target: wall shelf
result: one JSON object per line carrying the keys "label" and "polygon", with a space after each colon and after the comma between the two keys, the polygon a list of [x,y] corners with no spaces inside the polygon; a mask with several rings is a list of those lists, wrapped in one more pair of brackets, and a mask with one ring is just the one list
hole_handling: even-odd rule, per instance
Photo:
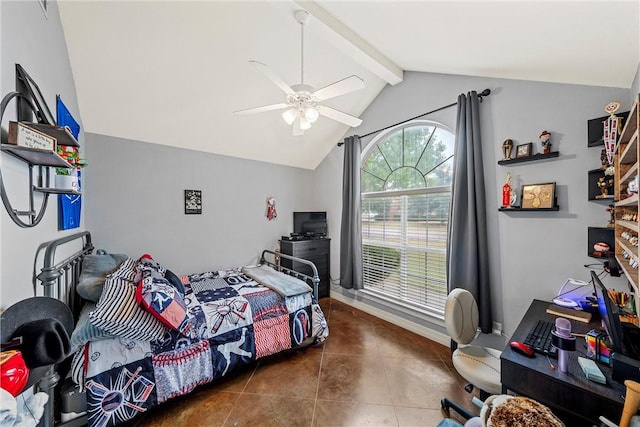
{"label": "wall shelf", "polygon": [[614,188],[617,201],[615,205],[615,257],[624,274],[628,280],[635,294],[634,300],[636,309],[640,309],[640,274],[637,268],[639,257],[638,247],[634,245],[628,240],[629,236],[637,238],[640,224],[637,220],[630,220],[630,218],[637,218],[640,207],[640,199],[637,193],[627,197],[628,186],[636,177],[640,168],[640,146],[639,142],[640,124],[640,94],[637,95],[623,128],[620,134],[615,159],[615,184]]}
{"label": "wall shelf", "polygon": [[536,211],[559,211],[559,206],[553,206],[555,207],[545,208],[530,208],[508,207],[501,207],[500,206],[499,211],[504,212],[520,212],[525,211],[529,212]]}
{"label": "wall shelf", "polygon": [[6,152],[31,165],[36,165],[66,168],[72,168],[71,165],[54,151],[29,148],[8,144],[0,144],[0,150]]}
{"label": "wall shelf", "polygon": [[500,165],[504,165],[520,163],[536,161],[548,159],[555,158],[559,156],[559,151],[554,151],[556,152],[552,152],[544,154],[540,153],[524,157],[509,159],[499,160],[498,163]]}
{"label": "wall shelf", "polygon": [[588,170],[588,201],[608,201],[610,202],[614,200],[614,188],[613,181],[614,177],[610,176],[611,181],[611,185],[607,187],[607,195],[602,197],[602,192],[598,186],[598,182],[600,178],[605,177],[605,170],[600,168],[599,169]]}
{"label": "wall shelf", "polygon": [[[47,207],[49,194],[62,194],[81,195],[81,192],[70,189],[53,188],[44,186],[34,185],[33,168],[37,167],[39,170],[38,184],[42,184],[44,176],[48,185],[49,168],[60,168],[73,169],[71,165],[54,151],[50,150],[35,149],[9,144],[0,144],[0,151],[10,155],[25,163],[28,169],[29,193],[28,194],[29,208],[25,210],[14,209],[9,202],[4,186],[4,182],[0,180],[3,203],[9,215],[14,222],[21,227],[28,228],[36,226],[41,220]],[[41,193],[42,195],[40,207],[36,210],[34,200],[34,193]],[[24,220],[19,217],[28,217]]]}
{"label": "wall shelf", "polygon": [[42,187],[34,187],[33,190],[37,192],[43,193],[56,194],[80,195],[82,195],[82,193],[78,191],[67,189],[58,188]]}
{"label": "wall shelf", "polygon": [[[613,227],[588,227],[587,246],[587,255],[590,257],[600,259],[607,260],[610,254],[613,254],[615,247],[615,236]],[[594,248],[595,243],[599,243],[600,242],[606,243],[610,249],[606,252],[597,252]]]}

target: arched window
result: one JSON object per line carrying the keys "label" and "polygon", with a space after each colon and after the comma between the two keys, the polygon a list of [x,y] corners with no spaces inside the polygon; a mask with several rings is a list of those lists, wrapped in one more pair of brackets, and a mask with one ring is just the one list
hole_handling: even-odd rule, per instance
{"label": "arched window", "polygon": [[454,134],[442,125],[434,122],[414,121],[380,135],[364,150],[361,173],[362,220],[364,288],[384,298],[420,309],[438,317],[442,317],[447,293],[446,284],[446,261],[447,233],[453,166]]}

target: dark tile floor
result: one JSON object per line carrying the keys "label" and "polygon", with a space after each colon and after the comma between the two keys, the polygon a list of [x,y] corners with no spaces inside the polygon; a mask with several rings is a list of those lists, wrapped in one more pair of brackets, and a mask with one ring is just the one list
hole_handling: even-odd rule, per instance
{"label": "dark tile floor", "polygon": [[435,426],[444,417],[440,407],[440,399],[447,395],[471,409],[471,396],[463,390],[465,382],[453,369],[448,348],[332,299],[326,298],[320,301],[329,324],[330,336],[323,344],[303,350],[268,357],[242,371],[234,373],[221,381],[200,387],[188,395],[177,398],[149,411],[133,424],[137,427],[220,426]]}

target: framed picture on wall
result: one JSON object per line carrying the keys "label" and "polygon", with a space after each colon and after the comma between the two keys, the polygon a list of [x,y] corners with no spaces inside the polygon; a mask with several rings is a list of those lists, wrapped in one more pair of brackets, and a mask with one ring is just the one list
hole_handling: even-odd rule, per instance
{"label": "framed picture on wall", "polygon": [[184,190],[184,194],[185,214],[202,214],[202,192],[199,190]]}
{"label": "framed picture on wall", "polygon": [[536,209],[553,208],[555,203],[555,182],[551,183],[522,185],[522,208]]}
{"label": "framed picture on wall", "polygon": [[516,158],[528,157],[528,156],[532,155],[532,147],[533,143],[529,142],[529,143],[518,145],[516,148]]}

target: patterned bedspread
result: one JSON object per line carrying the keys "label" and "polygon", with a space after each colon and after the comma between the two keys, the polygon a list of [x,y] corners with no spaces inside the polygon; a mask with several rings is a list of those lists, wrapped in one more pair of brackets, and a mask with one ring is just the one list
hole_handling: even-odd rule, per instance
{"label": "patterned bedspread", "polygon": [[127,420],[173,397],[188,393],[198,385],[210,382],[227,374],[240,365],[251,363],[259,358],[314,341],[322,341],[329,333],[322,311],[310,293],[285,298],[235,269],[180,277],[184,287],[184,299],[191,327],[188,336],[168,328],[162,339],[148,342],[117,337],[90,342],[85,346],[81,357],[87,394],[87,408],[90,426],[111,426]]}

